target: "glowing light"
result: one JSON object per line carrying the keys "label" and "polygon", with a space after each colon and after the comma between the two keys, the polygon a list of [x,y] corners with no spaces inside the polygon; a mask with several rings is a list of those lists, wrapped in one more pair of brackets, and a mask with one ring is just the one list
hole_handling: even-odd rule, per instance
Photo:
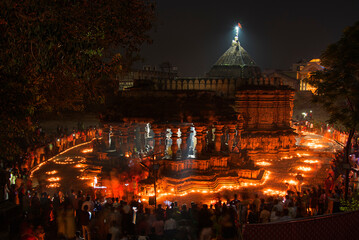
{"label": "glowing light", "polygon": [[307,172],[312,171],[312,168],[310,167],[300,166],[296,169],[298,170]]}
{"label": "glowing light", "polygon": [[324,146],[322,144],[318,144],[314,142],[309,142],[305,144],[307,146],[315,149],[319,148],[323,148]]}
{"label": "glowing light", "polygon": [[[77,145],[69,148],[65,150],[51,158],[43,162],[32,169],[30,170],[31,174],[30,172],[30,178],[32,178],[34,173],[43,165],[49,161],[53,161],[55,159],[59,156],[77,147],[78,147],[89,144],[93,140],[83,143]],[[99,139],[101,139],[100,137]]]}
{"label": "glowing light", "polygon": [[82,150],[82,153],[89,153],[93,152],[93,149],[91,148],[87,149]]}
{"label": "glowing light", "polygon": [[291,180],[284,180],[284,183],[287,183],[291,185],[296,185],[299,183],[297,181]]}
{"label": "glowing light", "polygon": [[92,178],[88,176],[84,176],[78,177],[80,176],[76,177],[81,180],[91,180]]}
{"label": "glowing light", "polygon": [[[238,190],[242,188],[243,187],[253,187],[263,185],[268,181],[271,172],[269,171],[265,171],[263,177],[261,181],[255,180],[251,181],[251,180],[245,182],[241,181],[235,184],[231,184],[229,183],[216,185],[215,187],[208,189],[209,186],[202,186],[202,187],[195,184],[193,184],[186,190],[182,190],[173,188],[169,188],[169,192],[161,192],[161,190],[157,190],[157,198],[160,199],[161,197],[174,196],[182,197],[192,193],[202,194],[206,194],[211,193],[211,194],[220,192],[224,190]],[[149,197],[154,195],[155,194],[151,191],[152,192],[140,192],[139,195],[141,196],[145,196]]]}
{"label": "glowing light", "polygon": [[300,153],[302,154],[298,153],[297,154],[298,157],[306,156],[310,156],[310,154],[308,153]]}
{"label": "glowing light", "polygon": [[49,171],[45,173],[48,175],[53,175],[57,173],[59,171],[54,170],[53,171]]}
{"label": "glowing light", "polygon": [[78,168],[83,168],[87,166],[83,164],[82,164],[77,164],[73,167]]}
{"label": "glowing light", "polygon": [[70,165],[75,163],[74,159],[68,157],[64,159],[60,159],[53,161],[57,164],[62,165]]}
{"label": "glowing light", "polygon": [[52,178],[48,178],[47,181],[52,182],[56,182],[60,180],[62,178],[58,177],[50,177]]}
{"label": "glowing light", "polygon": [[57,188],[61,186],[61,184],[59,183],[52,183],[45,186],[48,188]]}
{"label": "glowing light", "polygon": [[264,161],[259,161],[261,162],[257,162],[254,164],[261,166],[268,166],[273,165],[271,163]]}
{"label": "glowing light", "polygon": [[275,190],[271,189],[266,189],[262,192],[266,195],[275,195],[284,196],[286,195],[286,191]]}
{"label": "glowing light", "polygon": [[95,188],[98,182],[97,179],[97,177],[94,177],[93,187],[94,186]]}
{"label": "glowing light", "polygon": [[312,164],[319,163],[319,161],[317,160],[305,160],[302,162]]}
{"label": "glowing light", "polygon": [[[291,176],[297,176],[297,173],[290,173]],[[306,175],[304,174],[299,174],[303,177],[306,177]]]}

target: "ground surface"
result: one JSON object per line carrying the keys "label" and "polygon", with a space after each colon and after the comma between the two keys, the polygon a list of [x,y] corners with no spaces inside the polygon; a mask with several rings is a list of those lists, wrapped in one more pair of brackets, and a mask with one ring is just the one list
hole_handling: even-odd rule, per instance
{"label": "ground surface", "polygon": [[[223,201],[227,198],[233,198],[233,193],[241,193],[246,189],[252,198],[255,192],[264,197],[275,194],[283,194],[287,187],[284,182],[289,182],[293,188],[297,185],[296,175],[299,173],[303,176],[303,181],[302,188],[308,188],[319,184],[323,185],[325,179],[329,168],[330,161],[333,156],[333,152],[342,148],[334,142],[319,135],[312,134],[308,134],[298,137],[297,142],[298,146],[297,150],[288,153],[272,154],[259,154],[253,157],[254,161],[269,173],[268,178],[263,185],[255,186],[249,186],[235,190],[225,190],[219,193],[192,193],[182,197],[174,196],[163,196],[158,199],[159,204],[165,201],[178,201],[180,204],[193,202],[209,203],[214,201],[220,195]],[[43,189],[52,195],[58,190],[65,192],[70,190],[87,189],[92,187],[96,176],[100,171],[98,163],[94,164],[87,157],[92,153],[83,153],[82,150],[91,148],[91,144],[83,144],[59,155],[48,161],[33,172],[33,180],[35,184],[39,183]]]}

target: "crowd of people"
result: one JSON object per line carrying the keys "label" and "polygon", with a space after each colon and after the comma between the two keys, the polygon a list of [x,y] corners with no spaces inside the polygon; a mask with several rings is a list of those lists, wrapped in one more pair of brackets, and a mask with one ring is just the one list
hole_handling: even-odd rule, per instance
{"label": "crowd of people", "polygon": [[[34,189],[25,168],[13,167],[11,171],[10,180],[5,186],[5,199],[17,204],[21,210],[21,222],[19,231],[13,231],[21,239],[76,239],[80,239],[143,240],[198,239],[202,240],[217,239],[240,239],[243,225],[248,224],[268,223],[294,220],[306,217],[340,212],[341,201],[344,197],[344,176],[336,177],[333,170],[322,186],[303,186],[299,180],[299,187],[287,184],[286,196],[249,195],[247,191],[241,191],[239,199],[235,193],[232,199],[218,200],[216,204],[210,205],[193,203],[181,206],[174,202],[164,206],[149,206],[134,197],[131,201],[121,200],[117,198],[107,198],[91,191],[85,193],[81,190],[76,192],[72,190],[68,192],[58,192],[52,196],[38,189]],[[62,136],[54,140],[59,143],[45,159],[67,148],[102,134],[94,128],[81,131],[74,131],[67,135],[60,127],[57,132]],[[355,192],[357,187],[353,184],[349,191],[349,199],[352,194],[352,188]],[[50,143],[46,143],[47,148]],[[69,139],[69,135],[73,138]]]}
{"label": "crowd of people", "polygon": [[188,207],[186,204],[179,206],[175,201],[164,207],[159,204],[155,210],[152,206],[145,205],[135,198],[128,202],[114,198],[104,198],[94,193],[85,194],[81,191],[76,192],[72,190],[67,193],[58,192],[52,198],[45,192],[39,194],[34,191],[27,190],[20,201],[23,217],[20,231],[21,239],[84,239],[139,240],[162,239],[166,240],[179,239],[198,239],[202,240],[209,239],[240,239],[242,225],[247,224],[266,223],[295,220],[300,218],[325,214],[336,213],[340,211],[340,201],[343,197],[343,192],[340,186],[327,184],[324,188],[320,187],[303,188],[301,192],[294,192],[288,189],[285,197],[276,196],[260,197],[258,194],[250,196],[247,191],[242,192],[239,199],[235,193],[233,200],[219,201],[212,205],[191,203]]}

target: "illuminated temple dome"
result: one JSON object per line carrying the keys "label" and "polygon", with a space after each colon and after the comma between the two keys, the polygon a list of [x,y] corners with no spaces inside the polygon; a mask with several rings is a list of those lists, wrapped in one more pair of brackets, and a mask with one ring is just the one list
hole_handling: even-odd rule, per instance
{"label": "illuminated temple dome", "polygon": [[254,61],[249,55],[245,49],[241,46],[237,36],[233,41],[231,47],[220,57],[207,74],[207,77],[221,77],[242,78],[253,78],[260,77],[261,71]]}

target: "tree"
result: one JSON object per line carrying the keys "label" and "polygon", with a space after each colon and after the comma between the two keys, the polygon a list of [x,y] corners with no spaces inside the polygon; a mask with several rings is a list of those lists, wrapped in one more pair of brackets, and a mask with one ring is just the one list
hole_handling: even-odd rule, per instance
{"label": "tree", "polygon": [[330,114],[330,123],[337,123],[343,126],[349,133],[348,139],[344,151],[344,158],[346,165],[346,186],[345,195],[347,200],[349,177],[349,155],[351,147],[351,141],[355,132],[358,128],[359,124],[359,21],[355,25],[345,29],[341,38],[338,42],[330,45],[323,53],[321,57],[322,65],[326,68],[322,71],[317,71],[309,81],[310,84],[317,88],[314,100],[321,102]]}
{"label": "tree", "polygon": [[79,111],[84,110],[89,104],[105,102],[105,91],[109,91],[108,85],[113,90],[117,89],[113,74],[124,69],[117,66],[125,67],[136,57],[142,44],[151,41],[147,32],[151,29],[154,18],[154,6],[152,0],[65,0],[61,1],[51,0],[5,0],[0,2],[0,82],[1,86],[0,123],[1,138],[0,155],[2,159],[12,159],[15,153],[20,153],[31,141],[32,135],[37,114],[42,111],[58,111],[72,110]]}

